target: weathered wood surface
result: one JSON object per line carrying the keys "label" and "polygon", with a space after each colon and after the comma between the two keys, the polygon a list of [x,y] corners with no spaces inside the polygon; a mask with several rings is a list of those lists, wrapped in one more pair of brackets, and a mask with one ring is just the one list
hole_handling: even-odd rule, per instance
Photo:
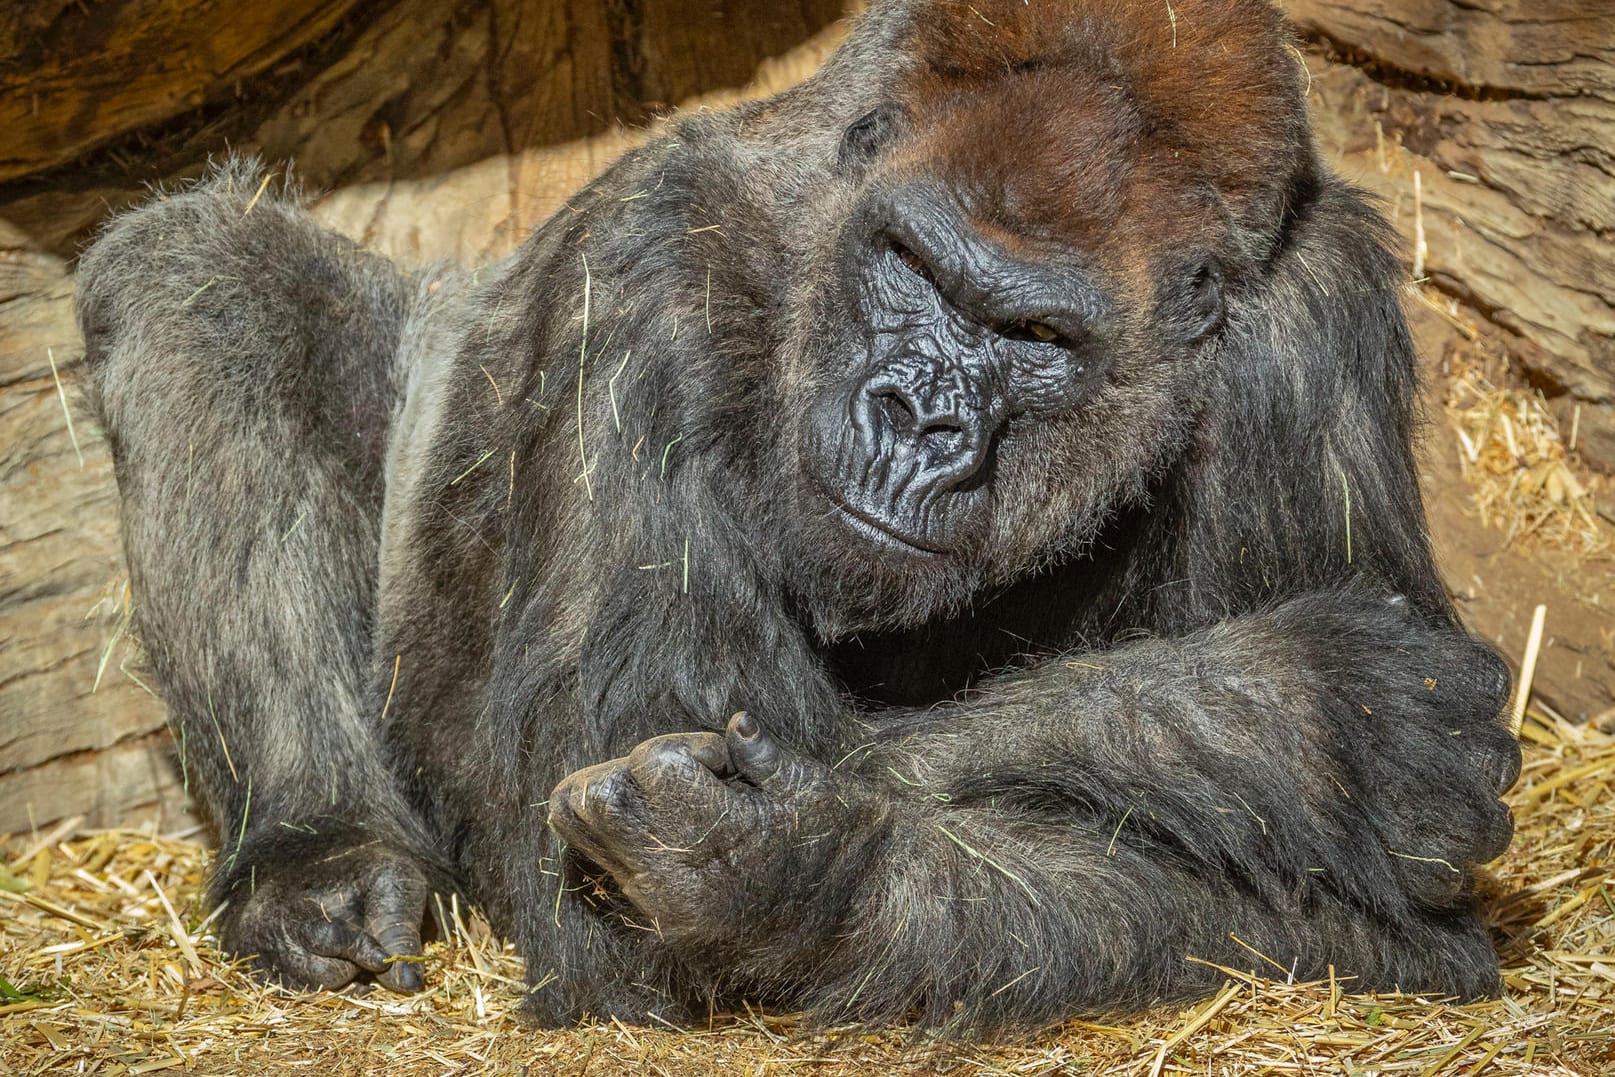
{"label": "weathered wood surface", "polygon": [[0,20],[0,130],[8,134],[0,144],[0,182],[61,164],[126,132],[229,98],[235,85],[260,74],[287,55],[313,43],[340,25],[359,0],[254,0],[250,3],[174,2],[170,0],[132,0],[88,6],[68,0],[10,0],[7,19]]}
{"label": "weathered wood surface", "polygon": [[1321,142],[1350,176],[1386,198],[1405,233],[1413,234],[1415,172],[1420,179],[1426,272],[1434,286],[1468,303],[1512,335],[1512,352],[1555,401],[1566,427],[1581,404],[1579,447],[1589,460],[1615,471],[1615,43],[1615,0],[1284,0],[1284,7],[1303,33],[1333,47],[1333,62],[1314,62],[1312,91]]}
{"label": "weathered wood surface", "polygon": [[[621,123],[640,125],[667,108],[706,91],[745,84],[760,63],[801,43],[843,12],[843,0],[540,0],[487,0],[449,5],[437,0],[267,0],[241,4],[202,0],[25,0],[24,17],[0,34],[0,163],[0,214],[30,237],[36,248],[69,255],[101,215],[138,197],[147,184],[195,174],[207,157],[227,146],[297,163],[300,174],[316,189],[446,173],[470,162],[600,134]],[[142,112],[102,86],[130,64],[149,72]],[[220,41],[208,36],[215,18],[231,24]],[[168,13],[148,27],[141,22],[152,9]],[[253,68],[226,61],[250,53]]]}
{"label": "weathered wood surface", "polygon": [[[104,442],[94,424],[77,412],[72,435],[64,419],[63,400],[71,400],[81,348],[72,315],[72,281],[66,265],[57,257],[17,249],[17,237],[0,231],[0,559],[0,832],[78,813],[109,822],[144,808],[169,825],[183,820],[161,708],[122,667],[130,651],[118,636],[124,605],[114,488]],[[51,366],[53,356],[68,395],[60,393]]]}

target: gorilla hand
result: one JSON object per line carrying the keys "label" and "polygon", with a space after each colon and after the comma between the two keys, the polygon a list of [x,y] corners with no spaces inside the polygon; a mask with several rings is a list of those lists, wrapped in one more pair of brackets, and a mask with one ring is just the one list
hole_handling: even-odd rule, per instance
{"label": "gorilla hand", "polygon": [[[1317,843],[1335,846],[1336,883],[1350,888],[1363,873],[1362,850],[1351,847],[1368,833],[1342,841],[1341,819],[1355,816],[1373,835],[1398,893],[1423,908],[1441,908],[1469,901],[1473,868],[1503,854],[1514,829],[1508,806],[1500,800],[1520,773],[1520,744],[1499,713],[1510,695],[1509,669],[1490,648],[1446,624],[1433,624],[1404,598],[1365,591],[1336,596],[1326,604],[1314,598],[1296,600],[1279,611],[1270,626],[1275,647],[1304,640],[1309,656],[1301,666],[1328,688],[1325,707],[1279,718],[1302,730],[1283,769],[1306,778],[1297,801],[1315,812]],[[1382,903],[1394,894],[1379,885],[1357,893],[1364,902]],[[1282,743],[1282,727],[1267,742]]]}
{"label": "gorilla hand", "polygon": [[571,846],[610,873],[626,897],[653,921],[660,935],[695,962],[742,962],[785,947],[808,953],[831,932],[888,829],[889,802],[866,784],[784,747],[744,711],[731,719],[724,734],[691,733],[660,736],[641,743],[626,757],[576,771],[556,786],[550,801],[550,826]]}
{"label": "gorilla hand", "polygon": [[318,822],[307,832],[278,828],[271,841],[255,843],[251,834],[221,874],[219,899],[228,901],[220,922],[221,944],[227,951],[245,958],[263,975],[290,988],[337,989],[364,972],[374,973],[378,982],[394,991],[413,992],[422,986],[420,929],[430,887],[418,861],[407,851],[380,838],[347,827],[316,829]]}

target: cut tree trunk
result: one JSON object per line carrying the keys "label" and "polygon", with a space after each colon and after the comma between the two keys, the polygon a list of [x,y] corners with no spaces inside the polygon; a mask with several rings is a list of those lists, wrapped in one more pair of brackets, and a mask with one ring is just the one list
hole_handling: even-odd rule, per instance
{"label": "cut tree trunk", "polygon": [[1325,47],[1329,62],[1314,64],[1312,91],[1320,143],[1348,176],[1384,197],[1401,230],[1411,237],[1420,223],[1425,242],[1421,270],[1435,286],[1475,308],[1512,336],[1510,350],[1537,384],[1556,402],[1564,428],[1579,427],[1578,447],[1586,459],[1606,471],[1615,470],[1615,69],[1615,3],[1610,0],[1284,0],[1284,8],[1303,33]]}

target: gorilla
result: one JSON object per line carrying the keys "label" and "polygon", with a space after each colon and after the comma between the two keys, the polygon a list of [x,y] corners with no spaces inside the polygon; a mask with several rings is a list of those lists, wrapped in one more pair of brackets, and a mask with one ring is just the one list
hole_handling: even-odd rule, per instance
{"label": "gorilla", "polygon": [[138,622],[184,764],[217,823],[221,943],[288,986],[335,988],[362,974],[403,992],[420,987],[422,922],[435,894],[461,893],[515,941],[529,972],[528,1016],[551,1026],[591,1015],[680,1022],[743,999],[841,1020],[989,1032],[1202,995],[1231,968],[1470,998],[1499,990],[1498,961],[1476,905],[1475,868],[1506,849],[1520,748],[1499,716],[1511,681],[1502,659],[1462,628],[1432,562],[1412,455],[1414,360],[1382,217],[1318,160],[1290,37],[1268,0],[879,0],[814,78],[769,100],[684,117],[610,169],[496,267],[403,269],[319,227],[246,161],[114,219],[81,259],[78,302],[91,394],[112,444]]}

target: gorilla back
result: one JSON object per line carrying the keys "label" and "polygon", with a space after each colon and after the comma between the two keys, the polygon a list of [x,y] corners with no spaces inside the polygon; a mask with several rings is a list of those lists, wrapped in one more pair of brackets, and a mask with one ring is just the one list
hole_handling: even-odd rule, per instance
{"label": "gorilla back", "polygon": [[602,175],[493,273],[404,272],[319,228],[245,163],[116,219],[81,261],[79,302],[94,395],[113,444],[138,621],[182,752],[220,828],[221,940],[288,984],[336,987],[361,974],[406,991],[421,984],[419,929],[431,891],[458,887],[514,938],[528,965],[534,1019],[686,1017],[741,997],[843,1019],[1003,1029],[1196,995],[1259,953],[1296,975],[1470,997],[1498,990],[1497,961],[1476,910],[1472,872],[1507,846],[1518,748],[1499,717],[1510,679],[1499,658],[1460,627],[1431,561],[1411,455],[1413,360],[1382,220],[1316,160],[1286,30],[1262,0],[979,0],[975,7],[895,0],[874,5],[815,78],[768,101],[684,119]]}

